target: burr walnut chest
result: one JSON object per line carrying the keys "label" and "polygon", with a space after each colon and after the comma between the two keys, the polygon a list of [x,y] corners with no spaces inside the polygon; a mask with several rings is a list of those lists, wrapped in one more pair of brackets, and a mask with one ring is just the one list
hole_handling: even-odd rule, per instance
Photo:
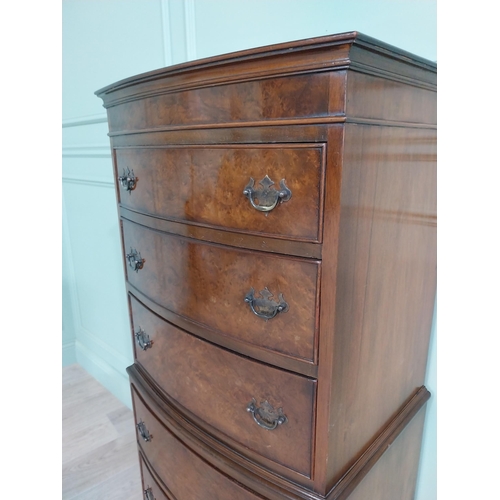
{"label": "burr walnut chest", "polygon": [[96,92],[107,108],[135,362],[129,370],[145,499],[298,500],[410,500],[414,496],[426,402],[430,396],[424,384],[436,284],[436,64],[355,32],[280,44],[186,63],[125,79]]}

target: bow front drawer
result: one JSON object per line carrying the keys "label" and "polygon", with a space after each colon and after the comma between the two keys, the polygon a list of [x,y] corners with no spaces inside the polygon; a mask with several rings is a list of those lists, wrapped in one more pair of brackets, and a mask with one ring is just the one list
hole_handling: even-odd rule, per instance
{"label": "bow front drawer", "polygon": [[[168,491],[169,497],[176,500],[194,500],[207,499],[230,500],[257,500],[261,498],[231,480],[207,463],[175,437],[155,416],[132,385],[132,397],[137,418],[137,422],[142,422],[150,432],[150,441],[145,441],[138,429],[137,438],[145,458],[157,475],[159,475]],[[142,460],[141,465],[145,490],[149,487],[155,500],[162,500],[166,498]]]}
{"label": "bow front drawer", "polygon": [[316,339],[320,262],[236,249],[207,243],[153,230],[122,219],[124,251],[127,257],[127,280],[136,289],[153,301],[179,317],[219,335],[298,359],[313,362],[316,358]]}
{"label": "bow front drawer", "polygon": [[323,186],[323,144],[280,144],[272,145],[163,147],[121,148],[115,149],[116,161],[116,176],[119,187],[119,201],[122,206],[140,212],[173,220],[220,228],[298,240],[321,241],[321,233]]}
{"label": "bow front drawer", "polygon": [[[307,476],[311,476],[312,444],[314,440],[314,416],[316,381],[311,379],[262,364],[213,345],[189,334],[158,318],[139,316],[141,326],[150,333],[153,344],[147,351],[137,350],[136,358],[170,397],[202,422],[203,426],[215,432],[232,447],[258,461],[265,459]],[[157,439],[157,425],[146,412],[137,411],[141,407],[136,403],[137,424],[142,420],[145,427],[138,431],[145,441],[144,450],[151,448],[147,438],[151,433],[153,446],[161,445],[161,438]]]}
{"label": "bow front drawer", "polygon": [[140,453],[139,458],[142,480],[142,484],[143,496],[144,500],[170,500],[165,494],[154,478],[144,461]]}

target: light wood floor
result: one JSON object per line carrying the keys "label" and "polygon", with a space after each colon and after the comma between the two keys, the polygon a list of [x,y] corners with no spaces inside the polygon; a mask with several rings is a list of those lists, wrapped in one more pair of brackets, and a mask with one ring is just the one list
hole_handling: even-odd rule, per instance
{"label": "light wood floor", "polygon": [[93,378],[77,364],[63,368],[62,409],[62,500],[139,500],[143,498],[135,437],[135,430],[132,412]]}

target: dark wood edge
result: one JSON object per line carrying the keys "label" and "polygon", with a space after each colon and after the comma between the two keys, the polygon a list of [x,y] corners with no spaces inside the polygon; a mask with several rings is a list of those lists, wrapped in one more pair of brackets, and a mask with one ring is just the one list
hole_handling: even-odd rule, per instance
{"label": "dark wood edge", "polygon": [[300,125],[320,125],[336,123],[343,123],[347,120],[343,113],[342,115],[302,118],[278,119],[271,119],[256,121],[226,122],[220,123],[188,124],[190,125],[171,125],[159,127],[130,130],[122,130],[108,133],[109,137],[128,135],[156,133],[161,132],[197,130],[225,129],[255,127],[264,127]]}
{"label": "dark wood edge", "polygon": [[[282,143],[302,143],[306,142],[313,143],[327,143],[327,131],[332,127],[343,127],[345,123],[345,118],[340,121],[329,123],[294,123],[289,126],[273,125],[268,126],[264,123],[258,123],[254,126],[238,126],[232,127],[225,124],[213,126],[209,124],[203,125],[199,130],[192,130],[188,128],[184,130],[170,130],[154,129],[144,133],[140,130],[130,130],[124,134],[120,131],[110,137],[111,148],[116,148],[126,146],[136,147],[146,145],[150,146],[163,145],[167,143],[190,146],[202,143],[208,145],[213,145],[221,143],[241,145],[246,144],[254,145],[261,144],[269,144],[275,141]],[[229,133],[232,138],[227,138]],[[291,131],[293,135],[289,136]]]}
{"label": "dark wood edge", "polygon": [[347,124],[356,124],[360,125],[381,126],[391,127],[412,128],[429,129],[436,130],[438,124],[409,122],[389,120],[375,119],[365,118],[361,118],[353,116],[347,116],[345,122]]}
{"label": "dark wood edge", "polygon": [[358,34],[355,32],[348,32],[340,34],[327,36],[270,45],[223,54],[215,56],[182,63],[144,73],[120,80],[95,91],[95,95],[100,97],[105,94],[141,83],[144,83],[175,75],[196,71],[219,66],[225,66],[240,62],[253,60],[270,58],[284,54],[302,52],[352,43]]}
{"label": "dark wood edge", "polygon": [[386,43],[367,35],[358,32],[354,44],[372,52],[403,62],[434,73],[437,73],[437,63],[390,44]]}
{"label": "dark wood edge", "polygon": [[[219,471],[239,483],[270,500],[345,500],[405,428],[431,396],[429,392],[423,385],[403,407],[385,429],[374,439],[369,447],[334,486],[326,496],[320,494],[267,470],[236,453],[223,442],[208,435],[187,419],[185,415],[165,400],[162,392],[138,364],[127,368],[131,382],[157,406],[161,413],[155,414],[175,437],[191,450]],[[312,480],[308,485],[313,488]]]}
{"label": "dark wood edge", "polygon": [[370,75],[405,84],[435,92],[437,91],[437,83],[432,82],[417,80],[413,77],[409,76],[405,76],[400,74],[365,64],[352,61],[349,70],[364,74]]}
{"label": "dark wood edge", "polygon": [[263,234],[251,234],[235,231],[228,231],[223,228],[217,228],[185,221],[181,222],[176,220],[169,219],[134,211],[119,204],[119,210],[121,218],[155,230],[205,242],[219,244],[234,248],[248,249],[276,254],[316,259],[321,259],[322,244],[289,240],[285,246],[283,239],[269,237]]}
{"label": "dark wood edge", "polygon": [[318,368],[311,360],[304,360],[255,345],[222,334],[183,316],[177,314],[156,303],[128,282],[126,282],[127,291],[131,295],[143,305],[161,318],[188,333],[230,351],[253,359],[264,363],[293,373],[311,378],[317,378]]}
{"label": "dark wood edge", "polygon": [[198,149],[202,150],[207,149],[287,149],[319,149],[324,150],[325,146],[325,141],[321,141],[317,142],[287,142],[265,143],[217,143],[213,144],[209,143],[199,144],[173,144],[151,145],[146,144],[138,146],[131,145],[117,146],[113,148],[114,150],[131,149],[135,150],[140,149]]}
{"label": "dark wood edge", "polygon": [[[104,88],[93,93],[104,100],[107,96],[105,107],[107,108],[133,100],[176,92],[180,90],[192,90],[220,85],[224,85],[236,83],[240,83],[252,81],[313,73],[325,72],[336,70],[348,69],[350,61],[346,58],[339,58],[335,61],[333,57],[328,66],[313,62],[300,65],[301,64],[280,68],[278,71],[275,69],[243,72],[230,77],[226,75],[222,77],[205,78],[196,81],[190,84],[183,83],[167,87],[162,90],[154,90],[137,92],[121,98],[112,99],[108,97],[111,93],[136,85],[143,85],[156,80],[173,76],[181,72],[169,72],[174,67],[167,67],[163,69],[161,74],[155,78],[150,78],[142,79],[143,74],[132,77],[133,81],[129,84],[116,87],[112,84],[108,90]],[[202,71],[209,66],[200,66],[189,69],[189,72]],[[283,54],[290,53],[282,50],[280,54],[267,55],[266,57],[273,57]],[[226,66],[231,65],[232,61],[223,63],[219,66]],[[243,62],[245,60],[239,60],[234,63]]]}
{"label": "dark wood edge", "polygon": [[368,448],[343,476],[333,487],[327,495],[327,500],[345,500],[356,487],[409,423],[430,398],[430,393],[424,385],[417,390],[415,394],[383,431],[379,434]]}
{"label": "dark wood edge", "polygon": [[[324,64],[312,63],[291,66],[287,68],[281,68],[280,72],[275,69],[271,70],[254,72],[246,71],[234,74],[231,78],[227,75],[215,78],[203,78],[191,83],[183,82],[176,85],[166,85],[160,89],[150,90],[146,90],[142,89],[127,95],[113,98],[109,97],[111,94],[98,95],[105,101],[103,106],[107,109],[126,103],[173,93],[197,90],[211,87],[245,83],[255,81],[261,81],[267,79],[272,79],[310,74],[326,73],[330,71],[336,71],[347,70],[349,67],[349,60],[344,58],[340,58],[335,61],[330,62],[326,68]],[[373,74],[370,70],[369,74]]]}
{"label": "dark wood edge", "polygon": [[144,465],[144,466],[157,484],[154,486],[158,486],[161,490],[164,496],[171,500],[177,500],[176,498],[167,486],[163,481],[158,475],[152,466],[144,452],[139,442],[137,442],[138,453],[140,460]]}
{"label": "dark wood edge", "polygon": [[381,119],[374,119],[352,116],[343,116],[336,116],[304,119],[276,120],[268,120],[248,122],[235,122],[213,123],[190,125],[177,125],[131,130],[122,130],[108,133],[109,138],[132,135],[151,134],[166,132],[173,132],[197,130],[211,130],[224,129],[266,127],[297,126],[322,125],[352,123],[381,126],[412,128],[437,129],[437,124],[429,123],[421,123],[391,120]]}
{"label": "dark wood edge", "polygon": [[[348,32],[339,34],[313,38],[255,48],[188,62],[152,71],[121,80],[96,91],[96,95],[104,99],[104,96],[116,91],[139,84],[142,84],[175,75],[183,74],[218,66],[220,67],[257,59],[267,59],[287,54],[332,48],[339,45],[354,44],[362,48],[410,65],[432,72],[436,72],[436,64],[421,57],[357,32]],[[331,59],[330,66],[325,70],[331,70],[337,63],[344,67],[349,67],[349,60],[340,59],[336,61]],[[311,65],[302,69],[312,71],[324,70],[324,63],[315,66]],[[279,76],[283,71],[277,74],[271,70],[266,76]],[[216,83],[210,80],[204,85],[212,85]],[[290,70],[297,72],[297,68],[293,66]],[[229,83],[226,78],[223,83]]]}

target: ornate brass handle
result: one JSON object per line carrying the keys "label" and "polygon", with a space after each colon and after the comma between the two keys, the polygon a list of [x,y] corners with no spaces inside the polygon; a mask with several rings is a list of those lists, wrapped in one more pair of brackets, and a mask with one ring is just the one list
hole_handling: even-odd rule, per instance
{"label": "ornate brass handle", "polygon": [[271,404],[267,400],[262,402],[259,408],[254,397],[247,407],[247,411],[251,413],[255,422],[261,427],[267,430],[274,430],[278,426],[287,422],[288,420],[284,414],[282,408],[275,410]]}
{"label": "ornate brass handle", "polygon": [[249,199],[252,206],[257,210],[263,212],[269,212],[275,208],[278,203],[287,201],[291,198],[292,193],[285,184],[285,179],[280,180],[280,190],[272,189],[270,188],[275,183],[266,175],[259,183],[263,188],[255,190],[253,187],[255,182],[253,178],[250,178],[250,181],[244,189],[243,194]]}
{"label": "ornate brass handle", "polygon": [[246,294],[244,301],[248,303],[253,313],[259,317],[268,320],[273,318],[280,312],[284,313],[288,311],[289,307],[284,298],[282,293],[279,294],[279,302],[272,300],[273,294],[266,288],[260,292],[260,298],[256,298],[253,293],[255,293],[253,288]]}
{"label": "ornate brass handle", "polygon": [[152,492],[152,491],[151,487],[149,487],[145,490],[144,491],[144,496],[145,500],[156,500]]}
{"label": "ornate brass handle", "polygon": [[145,261],[146,260],[142,259],[140,253],[136,250],[131,248],[130,254],[126,254],[126,258],[130,266],[134,271],[138,272],[138,270],[142,269]]}
{"label": "ornate brass handle", "polygon": [[137,179],[134,175],[133,170],[131,171],[128,167],[126,172],[124,168],[123,170],[123,175],[118,177],[118,180],[120,184],[124,189],[130,193],[136,187]]}
{"label": "ornate brass handle", "polygon": [[149,432],[146,427],[146,426],[142,420],[141,420],[136,426],[140,434],[144,441],[148,442],[151,441],[152,437],[153,437]]}
{"label": "ornate brass handle", "polygon": [[142,350],[144,351],[152,347],[153,342],[150,340],[149,335],[141,328],[143,327],[139,327],[139,331],[135,332],[135,336],[137,343]]}

